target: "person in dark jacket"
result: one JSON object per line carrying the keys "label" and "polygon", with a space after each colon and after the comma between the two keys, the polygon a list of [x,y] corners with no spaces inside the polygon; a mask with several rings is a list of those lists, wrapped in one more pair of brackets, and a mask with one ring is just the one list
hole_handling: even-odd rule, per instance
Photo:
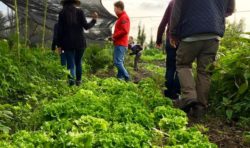
{"label": "person in dark jacket", "polygon": [[166,42],[166,55],[167,53],[166,62],[166,66],[165,83],[165,87],[167,88],[164,92],[165,96],[172,99],[173,100],[175,100],[179,98],[180,90],[180,85],[176,70],[176,54],[177,48],[170,45],[170,39],[169,30],[171,13],[173,8],[174,2],[176,0],[171,0],[166,10],[162,20],[160,24],[158,29],[157,38],[156,42],[157,48],[161,48],[162,44],[162,38],[167,26],[166,37],[167,41]]}
{"label": "person in dark jacket", "polygon": [[137,71],[138,71],[138,63],[142,54],[143,47],[140,45],[134,43],[134,40],[132,36],[129,37],[129,42],[128,49],[132,50],[131,51],[130,55],[135,55],[134,64],[134,70]]}
{"label": "person in dark jacket", "polygon": [[[88,23],[85,16],[84,11],[79,8],[76,7],[80,5],[80,0],[63,0],[62,2],[63,8],[63,10],[59,13],[58,30],[58,44],[59,50],[64,51],[66,56],[67,62],[67,67],[70,71],[69,84],[74,86],[75,82],[77,86],[81,84],[82,76],[82,59],[86,46],[86,40],[84,36],[84,32],[83,27],[86,31],[87,30],[91,28],[96,24],[96,20],[98,16],[97,12],[93,14],[93,19]],[[75,79],[75,75],[76,77],[76,82]]]}
{"label": "person in dark jacket", "polygon": [[130,79],[130,78],[129,74],[124,66],[124,60],[125,54],[127,50],[128,42],[128,37],[130,29],[130,20],[127,14],[124,9],[124,3],[121,1],[119,1],[114,4],[114,9],[117,16],[118,16],[118,20],[116,21],[114,33],[112,37],[115,47],[114,54],[114,63],[118,70],[117,78],[120,79],[125,79],[125,81],[129,81]]}
{"label": "person in dark jacket", "polygon": [[[57,40],[58,34],[58,24],[57,22],[54,26],[53,35],[52,47],[51,48],[53,52],[57,52],[56,51],[58,47],[58,38]],[[60,54],[61,64],[62,66],[66,66],[67,64],[65,52],[62,50]]]}
{"label": "person in dark jacket", "polygon": [[[178,76],[180,81],[182,94],[182,99],[176,102],[176,105],[185,111],[189,113],[195,117],[201,117],[208,106],[208,98],[210,86],[211,78],[211,69],[215,60],[215,59],[219,45],[219,40],[223,37],[225,30],[225,18],[233,13],[235,9],[235,0],[175,0],[171,18],[170,30],[171,42],[172,46],[177,46],[177,43],[180,42],[177,52],[177,68]],[[197,62],[197,78],[195,82],[192,72],[192,63],[196,60]]]}

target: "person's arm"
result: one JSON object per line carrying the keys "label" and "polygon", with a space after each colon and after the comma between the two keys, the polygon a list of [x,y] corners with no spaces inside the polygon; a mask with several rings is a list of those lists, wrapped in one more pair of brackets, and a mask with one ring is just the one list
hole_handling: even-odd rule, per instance
{"label": "person's arm", "polygon": [[85,15],[83,11],[81,9],[80,12],[80,22],[82,26],[83,26],[85,30],[87,30],[93,27],[96,23],[96,19],[92,19],[91,22],[88,23]]}
{"label": "person's arm", "polygon": [[228,3],[227,9],[226,12],[226,17],[230,16],[234,13],[235,9],[235,0],[229,0]]}
{"label": "person's arm", "polygon": [[129,19],[123,18],[122,17],[121,22],[119,25],[122,25],[120,26],[121,28],[122,29],[114,33],[113,38],[113,40],[116,40],[120,38],[129,33],[130,24]]}
{"label": "person's arm", "polygon": [[53,39],[51,49],[53,52],[57,49],[56,48],[55,39]]}
{"label": "person's arm", "polygon": [[57,44],[58,39],[57,41],[58,34],[57,36],[58,32],[58,24],[55,24],[54,26],[53,39],[52,44],[52,48],[51,46],[52,51],[55,51],[56,49],[56,47],[58,43]]}
{"label": "person's arm", "polygon": [[163,17],[161,22],[158,28],[157,37],[156,43],[157,45],[161,45],[162,43],[162,37],[166,29],[167,24],[169,27],[169,22],[171,15],[172,8],[174,3],[175,2],[171,1],[168,6]]}
{"label": "person's arm", "polygon": [[60,49],[62,46],[63,32],[63,25],[64,25],[63,21],[63,17],[61,13],[59,15],[57,29],[58,27],[57,32],[57,38],[56,36],[57,40],[57,45]]}
{"label": "person's arm", "polygon": [[176,48],[179,41],[178,30],[179,28],[178,27],[181,21],[182,10],[183,0],[175,0],[175,1],[172,11],[170,22],[170,30],[169,28],[170,34],[170,44],[174,47]]}

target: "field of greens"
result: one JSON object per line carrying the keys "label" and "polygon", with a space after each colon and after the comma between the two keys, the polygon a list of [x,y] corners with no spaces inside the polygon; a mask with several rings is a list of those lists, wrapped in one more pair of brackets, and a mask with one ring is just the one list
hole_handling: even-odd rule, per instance
{"label": "field of greens", "polygon": [[42,52],[36,49],[27,52],[27,49],[22,49],[20,61],[16,59],[15,52],[9,51],[6,42],[1,41],[0,57],[1,65],[0,63],[1,73],[0,78],[1,82],[0,97],[1,101],[0,110],[0,147],[22,147],[24,148],[31,147],[105,147],[109,148],[136,147],[216,147],[216,145],[209,142],[207,137],[202,134],[197,128],[191,127],[187,127],[188,119],[185,113],[172,107],[171,101],[163,97],[159,88],[155,82],[150,78],[142,80],[137,84],[127,83],[111,78],[102,79],[92,76],[86,74],[82,87],[68,87],[66,83],[67,73],[59,64],[57,55],[47,52]]}
{"label": "field of greens", "polygon": [[[250,138],[249,126],[250,122],[250,91],[249,87],[250,75],[250,40],[241,37],[242,32],[237,29],[237,23],[229,26],[225,37],[222,41],[217,62],[215,64],[214,74],[212,78],[212,84],[209,113],[201,122],[195,123],[189,120],[186,114],[182,111],[173,107],[172,102],[163,96],[165,54],[156,49],[147,49],[143,54],[139,72],[133,72],[133,57],[126,56],[126,65],[136,83],[131,82],[127,83],[114,78],[116,71],[112,63],[112,46],[108,44],[102,48],[95,45],[90,46],[85,53],[83,68],[84,77],[83,84],[79,87],[68,87],[67,82],[67,77],[69,73],[65,68],[60,66],[58,55],[47,50],[23,48],[19,48],[18,55],[16,48],[10,48],[7,40],[0,40],[0,121],[0,147],[7,148],[47,148],[52,147],[59,148],[66,147],[135,148],[163,148],[212,148],[221,147],[221,143],[226,143],[221,140],[233,141],[238,138],[225,139],[219,140],[227,134],[220,126],[232,128],[228,123],[242,132],[238,135],[234,133],[230,135],[242,137],[235,143],[245,147],[249,146]],[[223,121],[221,125],[212,130],[219,133],[215,136],[209,132],[211,126],[219,116],[219,121]]]}

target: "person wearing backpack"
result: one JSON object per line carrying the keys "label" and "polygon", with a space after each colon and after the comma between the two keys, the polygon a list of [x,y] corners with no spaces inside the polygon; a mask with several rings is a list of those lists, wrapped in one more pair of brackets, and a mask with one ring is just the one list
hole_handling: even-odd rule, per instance
{"label": "person wearing backpack", "polygon": [[[179,45],[177,51],[177,71],[181,86],[182,99],[176,102],[176,106],[180,108],[191,115],[198,118],[203,116],[208,105],[208,99],[211,82],[211,76],[212,72],[213,64],[215,60],[219,45],[219,40],[223,37],[225,30],[225,18],[233,13],[235,9],[235,0],[175,0],[170,23],[170,40],[172,46],[176,48],[178,43]],[[197,62],[197,77],[195,81],[192,72],[192,63],[196,60]]]}
{"label": "person wearing backpack", "polygon": [[82,76],[82,58],[87,45],[86,44],[86,40],[84,34],[84,29],[87,30],[93,27],[96,23],[96,21],[98,16],[97,12],[93,13],[93,19],[88,23],[84,13],[84,11],[77,7],[81,4],[79,0],[64,0],[60,3],[64,6],[62,10],[59,14],[58,29],[58,46],[60,51],[64,51],[66,56],[67,66],[67,68],[70,72],[69,81],[69,85],[71,86],[75,84],[78,86],[81,84]]}

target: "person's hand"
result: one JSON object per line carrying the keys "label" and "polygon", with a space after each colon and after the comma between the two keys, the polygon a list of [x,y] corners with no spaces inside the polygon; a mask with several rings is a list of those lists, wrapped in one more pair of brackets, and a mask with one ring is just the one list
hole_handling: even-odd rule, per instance
{"label": "person's hand", "polygon": [[159,49],[162,47],[162,44],[156,44],[156,48]]}
{"label": "person's hand", "polygon": [[175,37],[171,37],[170,39],[170,43],[172,47],[177,48],[177,46],[179,42],[179,40]]}
{"label": "person's hand", "polygon": [[62,52],[62,48],[60,47],[58,47],[57,50],[56,50],[58,54],[61,54]]}
{"label": "person's hand", "polygon": [[112,36],[108,36],[110,37],[106,38],[106,40],[112,42],[113,40]]}
{"label": "person's hand", "polygon": [[99,16],[97,12],[95,12],[92,14],[92,18],[96,20]]}

